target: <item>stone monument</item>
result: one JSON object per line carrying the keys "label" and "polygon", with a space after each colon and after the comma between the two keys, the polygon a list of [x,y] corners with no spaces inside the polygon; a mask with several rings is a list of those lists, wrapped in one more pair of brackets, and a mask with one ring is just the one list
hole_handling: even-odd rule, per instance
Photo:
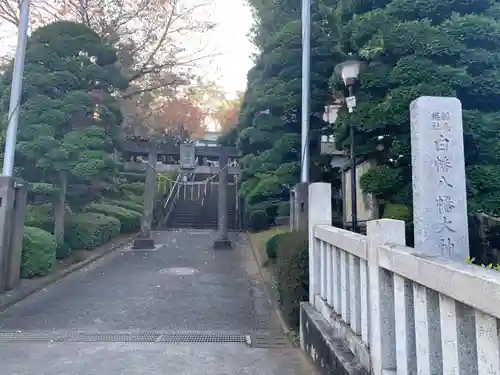
{"label": "stone monument", "polygon": [[413,209],[415,248],[422,252],[449,258],[456,261],[464,262],[469,255],[465,168],[464,153],[462,111],[461,103],[457,98],[449,97],[435,97],[423,96],[413,101],[410,105],[413,200]]}

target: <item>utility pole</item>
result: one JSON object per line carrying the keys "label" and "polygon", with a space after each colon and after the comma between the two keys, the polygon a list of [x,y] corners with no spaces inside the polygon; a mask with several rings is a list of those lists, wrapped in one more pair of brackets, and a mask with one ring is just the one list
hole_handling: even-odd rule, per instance
{"label": "utility pole", "polygon": [[23,0],[21,4],[19,24],[18,27],[18,36],[16,52],[14,63],[11,92],[8,117],[8,128],[7,128],[4,154],[3,175],[13,177],[14,161],[19,120],[21,95],[22,93],[22,86],[27,38],[28,34],[29,14],[30,0]]}
{"label": "utility pole", "polygon": [[309,143],[310,101],[310,71],[311,49],[311,0],[302,0],[302,75],[302,93],[301,116],[301,182],[309,182]]}

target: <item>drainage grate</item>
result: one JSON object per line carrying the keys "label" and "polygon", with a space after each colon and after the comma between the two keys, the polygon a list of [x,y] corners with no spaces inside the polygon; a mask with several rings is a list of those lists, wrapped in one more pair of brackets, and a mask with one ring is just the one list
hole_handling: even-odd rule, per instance
{"label": "drainage grate", "polygon": [[239,343],[244,344],[251,345],[251,340],[249,336],[245,335],[225,333],[175,333],[171,334],[167,333],[162,335],[159,340],[160,342],[169,343]]}
{"label": "drainage grate", "polygon": [[114,343],[216,343],[238,343],[250,345],[252,341],[249,335],[229,333],[186,332],[151,332],[129,333],[90,333],[68,332],[19,331],[13,332],[0,332],[0,342],[91,342]]}

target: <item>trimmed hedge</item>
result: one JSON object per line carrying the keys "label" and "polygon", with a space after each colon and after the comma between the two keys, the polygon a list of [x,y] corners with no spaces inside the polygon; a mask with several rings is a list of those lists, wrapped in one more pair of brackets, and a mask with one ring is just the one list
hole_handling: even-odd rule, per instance
{"label": "trimmed hedge", "polygon": [[306,232],[289,232],[282,235],[278,241],[277,252],[277,266],[276,275],[280,306],[283,316],[291,327],[298,328],[300,319],[300,302],[308,300],[309,281],[308,266],[308,237]]}
{"label": "trimmed hedge", "polygon": [[137,195],[130,193],[129,193],[124,197],[123,201],[137,203],[135,204],[140,204],[141,206],[142,207],[144,203],[144,199],[143,195]]}
{"label": "trimmed hedge", "polygon": [[281,217],[285,217],[290,215],[290,203],[288,202],[282,202],[278,205],[277,212],[277,216]]}
{"label": "trimmed hedge", "polygon": [[268,240],[265,245],[268,258],[269,259],[276,259],[277,257],[278,244],[282,236],[284,236],[288,235],[288,231],[287,233],[279,233],[275,235]]}
{"label": "trimmed hedge", "polygon": [[264,230],[268,228],[269,226],[269,220],[268,216],[264,210],[258,210],[251,211],[249,220],[250,222],[250,228],[256,232]]}
{"label": "trimmed hedge", "polygon": [[122,201],[112,200],[114,201],[104,202],[103,203],[107,204],[121,207],[130,210],[141,213],[142,215],[143,209],[143,204],[141,204],[131,201]]}
{"label": "trimmed hedge", "polygon": [[137,230],[140,226],[141,215],[139,212],[120,207],[116,205],[100,203],[92,203],[86,207],[85,212],[91,212],[100,213],[109,216],[117,218],[121,224],[121,233],[131,233]]}
{"label": "trimmed hedge", "polygon": [[145,187],[145,183],[143,182],[133,182],[135,183],[123,184],[119,186],[120,191],[127,192],[132,193],[132,194],[140,196],[144,194]]}
{"label": "trimmed hedge", "polygon": [[65,242],[73,249],[86,249],[91,250],[107,243],[113,238],[117,236],[120,232],[121,224],[117,218],[94,212],[88,212],[68,217],[66,224],[65,237]]}
{"label": "trimmed hedge", "polygon": [[31,278],[37,276],[46,276],[52,269],[56,259],[56,251],[57,245],[54,235],[42,229],[35,227],[25,226],[24,228],[21,267],[21,278]]}
{"label": "trimmed hedge", "polygon": [[44,230],[50,233],[52,233],[54,229],[54,220],[53,207],[51,203],[46,203],[37,205],[33,204],[27,204],[25,210],[25,220],[24,224],[28,227],[36,227]]}
{"label": "trimmed hedge", "polygon": [[146,174],[143,172],[121,172],[119,176],[125,179],[130,183],[140,182],[144,183],[144,182],[146,178]]}

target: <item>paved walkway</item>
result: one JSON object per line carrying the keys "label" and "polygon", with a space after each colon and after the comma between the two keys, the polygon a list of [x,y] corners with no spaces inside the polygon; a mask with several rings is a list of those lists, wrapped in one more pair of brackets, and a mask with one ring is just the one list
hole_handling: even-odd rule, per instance
{"label": "paved walkway", "polygon": [[215,236],[214,232],[185,230],[174,232],[156,232],[157,243],[164,245],[153,251],[117,250],[88,267],[65,278],[8,309],[0,315],[0,353],[2,374],[31,375],[160,375],[165,374],[186,375],[190,374],[223,375],[245,374],[266,375],[306,375],[315,374],[298,349],[291,346],[280,331],[277,318],[270,307],[263,289],[256,264],[242,235],[234,234],[237,247],[234,251],[213,251],[211,245]]}

